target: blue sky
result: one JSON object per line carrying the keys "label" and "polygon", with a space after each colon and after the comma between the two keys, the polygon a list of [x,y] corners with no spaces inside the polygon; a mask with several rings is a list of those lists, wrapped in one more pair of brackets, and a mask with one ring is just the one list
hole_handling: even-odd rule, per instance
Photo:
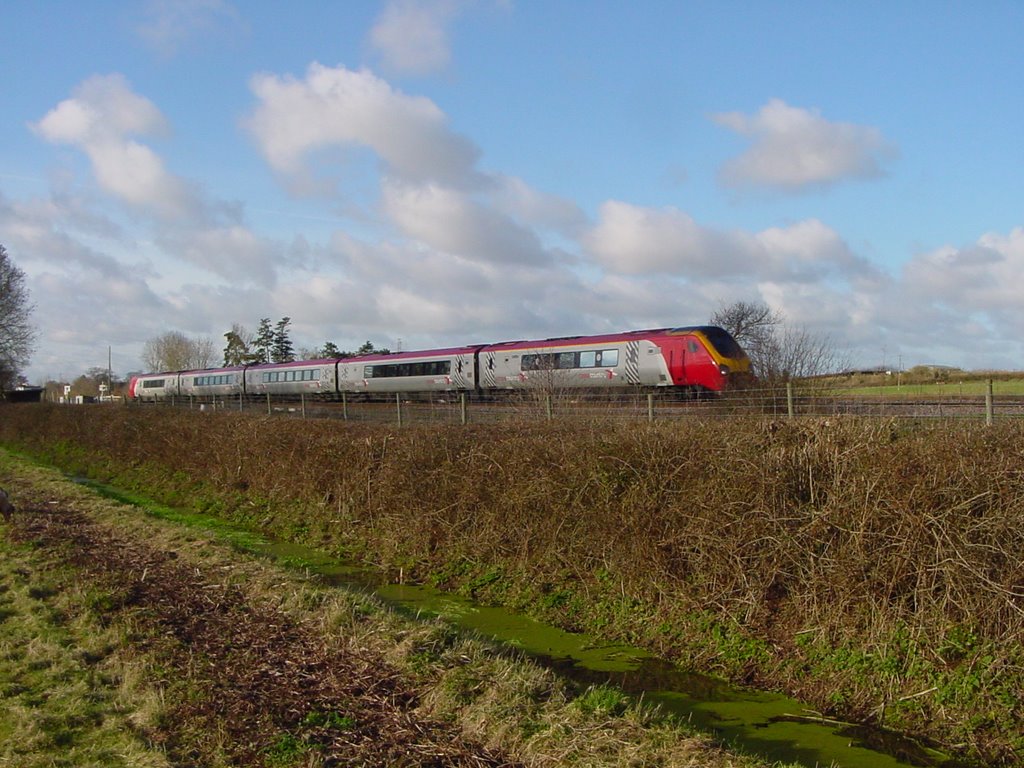
{"label": "blue sky", "polygon": [[394,349],[704,323],[715,310],[738,300],[766,302],[792,325],[826,338],[853,365],[946,363],[972,369],[1024,369],[1024,140],[1023,4],[1015,2],[953,3],[586,2],[489,0],[411,0],[349,3],[188,1],[92,2],[5,3],[0,8],[5,44],[0,50],[0,241],[27,275],[41,336],[28,374],[33,383],[105,365],[109,346],[117,373],[139,370],[144,342],[172,329],[211,339],[218,350],[234,322],[254,330],[260,318],[291,317],[295,345],[355,347],[367,339]]}

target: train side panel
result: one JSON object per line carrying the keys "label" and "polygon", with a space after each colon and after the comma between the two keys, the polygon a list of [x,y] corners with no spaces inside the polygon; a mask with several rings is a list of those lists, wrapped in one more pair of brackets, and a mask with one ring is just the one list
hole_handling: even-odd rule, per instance
{"label": "train side panel", "polygon": [[336,360],[317,360],[275,364],[263,364],[247,368],[245,372],[245,389],[248,394],[294,395],[333,396],[337,393]]}
{"label": "train side panel", "polygon": [[179,376],[179,390],[181,395],[196,397],[224,397],[237,396],[243,392],[243,377],[244,367],[240,366],[220,368],[181,372]]}
{"label": "train side panel", "polygon": [[379,394],[389,393],[436,392],[470,391],[476,387],[476,368],[474,362],[475,348],[458,348],[460,349],[374,355],[345,359],[338,361],[338,390],[348,393]]}
{"label": "train side panel", "polygon": [[179,374],[175,372],[165,372],[157,374],[145,374],[135,377],[133,390],[135,399],[145,402],[153,402],[170,398],[179,395]]}
{"label": "train side panel", "polygon": [[571,388],[606,389],[636,386],[664,387],[672,384],[666,363],[656,344],[646,339],[593,338],[569,343],[526,343],[519,345],[493,345],[480,351],[481,386],[485,389]]}

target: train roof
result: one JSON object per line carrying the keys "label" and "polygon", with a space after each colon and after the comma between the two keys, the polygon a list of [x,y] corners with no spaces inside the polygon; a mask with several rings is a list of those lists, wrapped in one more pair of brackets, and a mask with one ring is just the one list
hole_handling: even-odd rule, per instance
{"label": "train roof", "polygon": [[245,366],[246,370],[256,370],[272,368],[274,369],[292,367],[304,367],[314,365],[334,364],[339,358],[318,358],[307,360],[296,360],[287,362],[277,363],[272,362],[266,363],[258,363]]}
{"label": "train roof", "polygon": [[543,339],[521,340],[501,342],[494,344],[488,345],[483,349],[490,350],[502,350],[525,349],[583,344],[629,341],[666,335],[675,331],[692,330],[700,330],[696,327],[688,329],[659,328],[638,330],[608,334],[553,337]]}
{"label": "train roof", "polygon": [[373,362],[397,360],[406,360],[427,357],[442,357],[475,353],[485,345],[479,344],[469,346],[435,349],[405,351],[382,354],[378,353],[342,358],[338,362]]}

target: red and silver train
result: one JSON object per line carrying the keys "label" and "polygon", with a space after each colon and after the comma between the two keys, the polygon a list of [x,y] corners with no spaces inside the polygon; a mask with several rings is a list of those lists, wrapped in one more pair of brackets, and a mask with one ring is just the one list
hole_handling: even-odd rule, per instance
{"label": "red and silver train", "polygon": [[466,392],[484,395],[504,391],[546,387],[618,390],[630,388],[670,388],[686,394],[717,393],[750,377],[750,360],[729,332],[713,325],[633,331],[615,334],[514,341],[494,344],[340,358],[251,365],[139,375],[130,380],[129,397],[149,401],[181,397],[288,395],[316,395],[326,397],[403,393]]}

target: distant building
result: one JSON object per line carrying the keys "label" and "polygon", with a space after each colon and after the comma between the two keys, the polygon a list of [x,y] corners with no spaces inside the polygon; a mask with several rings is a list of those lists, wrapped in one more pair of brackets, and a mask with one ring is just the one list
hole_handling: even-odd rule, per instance
{"label": "distant building", "polygon": [[41,402],[44,391],[43,387],[20,387],[6,392],[3,396],[10,402]]}

